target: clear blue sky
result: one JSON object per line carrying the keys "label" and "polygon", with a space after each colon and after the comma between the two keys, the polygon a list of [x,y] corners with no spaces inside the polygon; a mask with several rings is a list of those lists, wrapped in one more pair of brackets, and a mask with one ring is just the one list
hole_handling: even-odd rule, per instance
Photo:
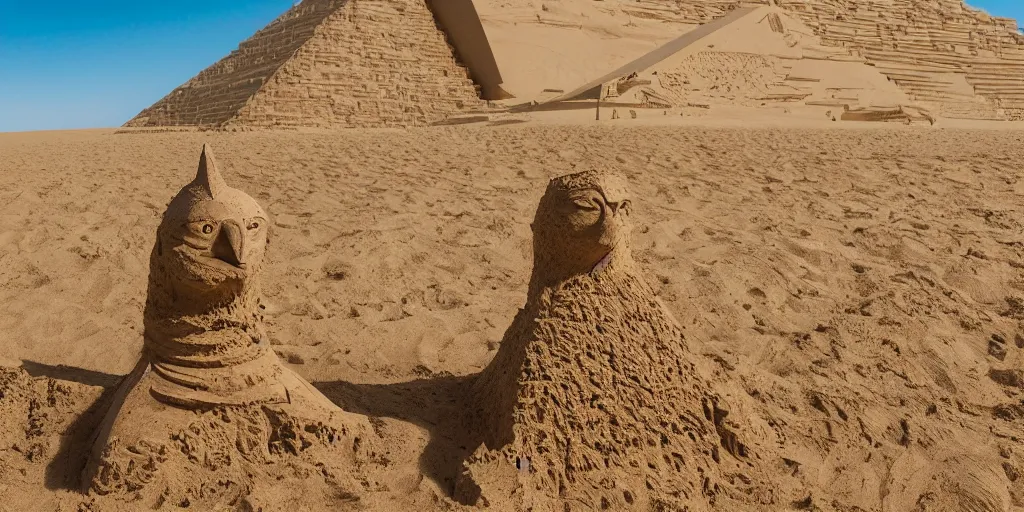
{"label": "clear blue sky", "polygon": [[[292,5],[292,0],[187,0],[165,1],[141,0],[54,0],[47,2],[19,0],[0,0],[0,131],[10,131],[118,126],[189,78],[231,51],[242,41]],[[1024,19],[1024,0],[973,0],[969,3],[996,15]]]}
{"label": "clear blue sky", "polygon": [[0,132],[28,130],[119,126],[209,65],[226,55],[245,39],[289,8],[293,0],[54,0],[47,2],[28,0],[0,0]]}

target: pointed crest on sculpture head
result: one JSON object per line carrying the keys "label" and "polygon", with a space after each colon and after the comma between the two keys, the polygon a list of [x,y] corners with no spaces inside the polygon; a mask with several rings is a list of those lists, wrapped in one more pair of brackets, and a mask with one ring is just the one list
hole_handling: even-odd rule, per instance
{"label": "pointed crest on sculpture head", "polygon": [[204,144],[199,160],[199,164],[193,179],[177,193],[171,201],[164,215],[165,221],[174,220],[197,220],[205,216],[218,215],[224,213],[212,214],[208,208],[228,208],[245,210],[248,216],[265,216],[265,214],[253,198],[245,193],[229,186],[225,181],[218,168],[210,145]]}
{"label": "pointed crest on sculpture head", "polygon": [[216,165],[212,150],[208,144],[204,144],[200,158],[197,174],[194,181],[195,184],[202,186],[211,198],[216,198],[220,193],[228,188],[219,171]]}

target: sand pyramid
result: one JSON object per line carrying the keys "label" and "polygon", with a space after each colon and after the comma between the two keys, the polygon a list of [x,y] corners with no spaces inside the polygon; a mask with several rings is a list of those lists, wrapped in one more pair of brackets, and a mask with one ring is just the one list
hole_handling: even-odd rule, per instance
{"label": "sand pyramid", "polygon": [[[496,357],[473,384],[483,444],[466,463],[455,493],[462,502],[489,505],[495,509],[547,511],[578,510],[707,510],[712,503],[727,503],[736,473],[748,473],[752,455],[736,433],[728,411],[715,392],[677,324],[657,298],[633,260],[629,245],[629,196],[622,178],[614,174],[591,171],[553,179],[542,199],[534,223],[534,266],[526,304],[506,333]],[[756,478],[742,477],[755,488]]]}
{"label": "sand pyramid", "polygon": [[242,43],[233,53],[206,69],[128,122],[127,127],[184,126],[318,127],[367,127],[424,124],[482,104],[477,88],[447,42],[425,0],[305,0]]}

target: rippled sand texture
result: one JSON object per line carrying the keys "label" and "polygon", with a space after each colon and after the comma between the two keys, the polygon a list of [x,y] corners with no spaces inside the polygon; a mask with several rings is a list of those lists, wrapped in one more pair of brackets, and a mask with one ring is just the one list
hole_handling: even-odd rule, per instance
{"label": "rippled sand texture", "polygon": [[169,199],[194,172],[196,151],[204,141],[214,144],[224,178],[252,195],[274,219],[264,286],[268,334],[282,360],[348,411],[374,416],[374,429],[389,442],[388,466],[356,498],[369,508],[457,509],[448,498],[461,463],[477,446],[462,427],[464,378],[485,368],[526,295],[531,263],[530,222],[549,177],[600,166],[625,174],[633,194],[633,253],[652,287],[681,325],[692,352],[735,384],[731,391],[754,400],[751,412],[773,427],[773,435],[742,440],[772,471],[772,495],[751,496],[750,510],[909,511],[967,510],[1004,511],[1024,508],[1024,445],[1019,441],[1024,423],[1024,245],[1021,204],[1024,132],[899,128],[821,130],[513,126],[339,133],[212,133],[118,134],[100,131],[0,135],[0,359],[45,379],[33,382],[8,371],[0,381],[0,420],[16,427],[0,436],[0,510],[74,510],[84,500],[100,511],[106,504],[62,489],[73,485],[75,434],[88,428],[90,415],[79,415],[137,361],[142,344],[142,312],[153,234]]}

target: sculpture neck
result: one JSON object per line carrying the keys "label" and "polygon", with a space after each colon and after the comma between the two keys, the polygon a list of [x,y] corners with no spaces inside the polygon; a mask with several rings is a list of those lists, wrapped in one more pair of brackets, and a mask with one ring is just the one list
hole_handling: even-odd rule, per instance
{"label": "sculpture neck", "polygon": [[151,267],[148,297],[144,318],[146,352],[152,361],[199,367],[212,367],[229,366],[256,359],[266,350],[265,335],[259,303],[259,288],[257,279],[249,279],[244,282],[229,284],[210,291],[199,290],[171,279],[160,265],[155,262]]}
{"label": "sculpture neck", "polygon": [[528,303],[536,300],[547,290],[557,287],[561,284],[575,277],[587,274],[596,276],[608,273],[614,273],[632,265],[633,261],[630,252],[615,247],[594,261],[587,261],[581,262],[567,258],[560,254],[553,254],[541,251],[535,251],[533,268],[528,293]]}

